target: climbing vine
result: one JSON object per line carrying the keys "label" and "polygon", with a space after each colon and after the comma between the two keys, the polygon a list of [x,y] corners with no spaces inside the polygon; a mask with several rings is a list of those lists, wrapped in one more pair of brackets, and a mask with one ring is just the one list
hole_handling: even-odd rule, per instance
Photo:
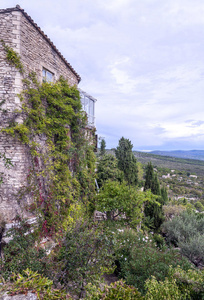
{"label": "climbing vine", "polygon": [[13,65],[18,69],[20,73],[23,73],[24,71],[23,65],[21,61],[20,56],[17,52],[13,50],[14,49],[5,44],[4,40],[1,40],[1,42],[6,53],[6,58],[8,62],[12,65]]}
{"label": "climbing vine", "polygon": [[[18,123],[13,117],[8,127],[1,131],[19,139],[29,150],[32,163],[27,176],[27,185],[21,191],[19,197],[23,198],[26,194],[35,199],[33,204],[27,209],[38,211],[41,221],[42,226],[41,231],[44,235],[50,235],[60,231],[68,218],[71,206],[81,202],[87,210],[94,201],[95,189],[95,157],[92,144],[94,132],[87,129],[87,118],[81,107],[80,97],[79,92],[76,87],[69,86],[66,80],[62,77],[55,83],[51,83],[45,82],[41,84],[37,81],[35,73],[31,73],[26,79],[23,79],[24,88],[23,92],[19,95],[22,105],[21,110],[15,111],[16,117],[21,118],[22,122]],[[13,54],[9,57],[11,62],[16,61]],[[18,69],[21,65],[21,62],[15,64]],[[5,46],[5,49],[10,49]]]}

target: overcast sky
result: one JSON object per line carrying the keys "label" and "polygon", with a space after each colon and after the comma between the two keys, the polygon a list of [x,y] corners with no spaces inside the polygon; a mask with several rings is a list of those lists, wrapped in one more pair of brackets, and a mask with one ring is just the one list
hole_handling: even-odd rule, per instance
{"label": "overcast sky", "polygon": [[175,150],[204,149],[204,0],[54,0],[0,0],[1,8],[15,7],[18,3],[34,20],[49,37],[68,61],[82,78],[79,87],[97,99],[96,108],[96,124],[98,135],[104,137],[108,148],[116,147],[119,139],[123,136],[131,140],[136,150]]}

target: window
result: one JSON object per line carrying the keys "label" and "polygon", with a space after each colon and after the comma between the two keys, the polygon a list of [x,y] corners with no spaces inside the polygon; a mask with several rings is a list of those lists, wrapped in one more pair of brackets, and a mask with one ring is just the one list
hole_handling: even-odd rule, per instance
{"label": "window", "polygon": [[92,97],[87,94],[88,93],[83,92],[80,90],[81,101],[82,105],[82,109],[86,112],[88,120],[88,124],[91,126],[94,126],[95,122],[95,114],[94,110],[95,102],[96,100]]}
{"label": "window", "polygon": [[54,80],[54,74],[47,70],[48,69],[43,68],[42,72],[43,82],[53,82]]}

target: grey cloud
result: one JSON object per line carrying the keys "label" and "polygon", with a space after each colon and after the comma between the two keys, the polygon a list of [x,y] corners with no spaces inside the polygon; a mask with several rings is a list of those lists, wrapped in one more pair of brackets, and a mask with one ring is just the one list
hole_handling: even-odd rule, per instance
{"label": "grey cloud", "polygon": [[[80,87],[98,99],[96,106],[96,119],[98,134],[106,137],[108,147],[115,147],[121,135],[131,139],[137,149],[147,149],[151,147],[159,149],[179,149],[200,147],[204,142],[204,137],[197,132],[197,136],[190,136],[183,138],[173,137],[169,140],[167,126],[180,124],[184,127],[188,125],[201,128],[204,108],[203,93],[204,95],[203,74],[204,66],[203,53],[204,5],[203,0],[161,0],[123,1],[111,0],[107,1],[95,0],[57,0],[37,0],[33,1],[23,0],[18,0],[19,4],[40,26],[81,76],[82,80]],[[1,0],[1,8],[16,6],[16,0]]]}

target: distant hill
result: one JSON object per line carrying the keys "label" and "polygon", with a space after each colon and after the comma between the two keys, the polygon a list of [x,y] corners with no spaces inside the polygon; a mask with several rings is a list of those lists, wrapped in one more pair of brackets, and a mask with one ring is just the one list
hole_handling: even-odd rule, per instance
{"label": "distant hill", "polygon": [[204,160],[182,158],[178,157],[166,156],[149,153],[134,151],[133,152],[138,161],[142,163],[142,164],[146,164],[151,161],[153,165],[153,166],[179,170],[182,171],[189,172],[192,174],[196,174],[202,176],[204,176]]}
{"label": "distant hill", "polygon": [[[198,159],[191,159],[187,158],[175,157],[169,155],[167,156],[150,153],[135,151],[133,151],[134,154],[138,161],[142,163],[142,164],[146,164],[151,161],[153,165],[153,166],[179,170],[182,171],[189,172],[192,174],[196,174],[200,176],[204,176],[204,158],[203,160],[196,158]],[[106,152],[114,155],[114,150],[112,149],[107,149]],[[200,150],[195,150],[195,151],[199,152],[203,152],[203,157],[204,155],[204,151]],[[190,152],[190,151],[182,151],[185,152]],[[191,152],[194,152],[194,150],[191,151]],[[161,152],[165,152],[165,151],[161,151]],[[166,152],[166,153],[170,153],[166,151]]]}
{"label": "distant hill", "polygon": [[176,157],[180,158],[189,159],[204,160],[204,150],[193,150],[185,151],[181,150],[167,151],[163,151],[157,150],[155,151],[151,151],[150,153],[152,154],[165,156]]}

